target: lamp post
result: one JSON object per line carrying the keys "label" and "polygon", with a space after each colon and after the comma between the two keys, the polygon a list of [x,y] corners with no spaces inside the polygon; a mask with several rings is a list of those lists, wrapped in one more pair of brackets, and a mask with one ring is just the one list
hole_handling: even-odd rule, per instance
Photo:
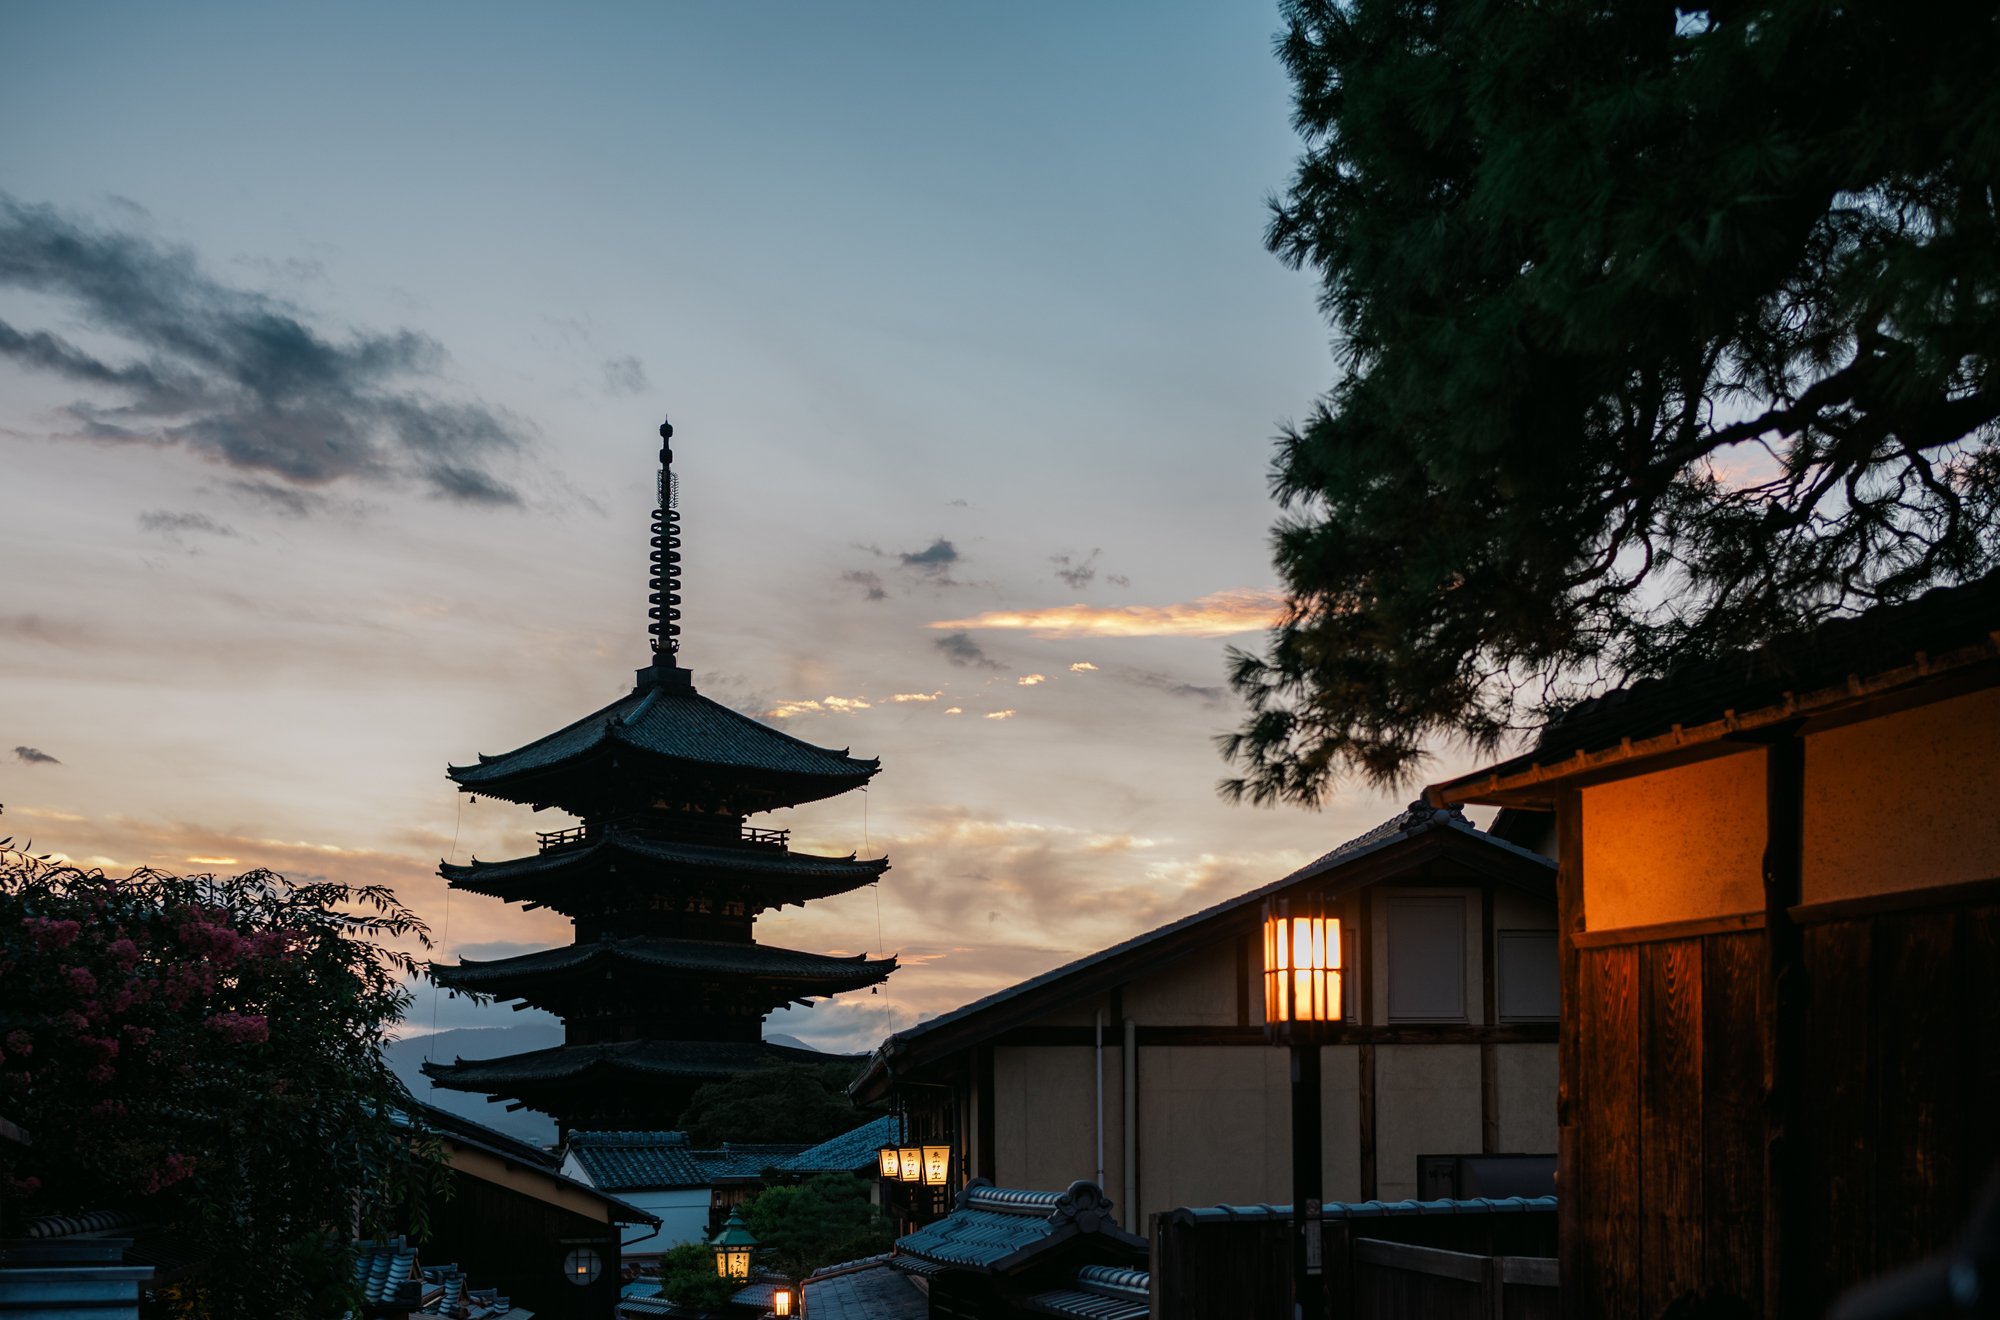
{"label": "lamp post", "polygon": [[747,1229],[739,1210],[732,1209],[723,1229],[711,1242],[715,1257],[717,1272],[720,1277],[738,1281],[747,1281],[750,1273],[752,1255],[759,1242]]}
{"label": "lamp post", "polygon": [[1266,1037],[1271,1043],[1290,1046],[1293,1177],[1293,1267],[1294,1317],[1319,1317],[1323,1311],[1320,1203],[1322,1170],[1321,1047],[1342,1015],[1340,920],[1325,915],[1323,899],[1311,896],[1297,899],[1268,899],[1264,909],[1264,976]]}

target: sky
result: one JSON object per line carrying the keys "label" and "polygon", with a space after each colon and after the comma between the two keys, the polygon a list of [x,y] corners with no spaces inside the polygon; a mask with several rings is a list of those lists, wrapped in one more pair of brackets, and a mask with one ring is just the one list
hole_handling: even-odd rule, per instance
{"label": "sky", "polygon": [[[829,1049],[864,1050],[904,1026],[1277,877],[1389,816],[1414,794],[1345,789],[1319,812],[1226,805],[1214,740],[1242,718],[1225,682],[1225,647],[1255,645],[1281,602],[1268,553],[1272,437],[1333,383],[1335,363],[1311,278],[1262,249],[1267,204],[1297,155],[1272,8],[1255,4],[941,6],[76,4],[0,6],[0,684],[0,834],[105,869],[247,870],[388,883],[431,924],[441,958],[503,956],[569,940],[564,919],[444,890],[438,860],[519,856],[564,818],[456,794],[443,769],[538,737],[620,696],[644,661],[647,530],[661,416],[672,416],[686,540],[683,657],[704,693],[808,740],[883,760],[870,790],[752,822],[791,828],[797,848],[890,856],[881,885],[759,921],[764,942],[902,959],[883,991],[775,1015],[768,1027]],[[532,1020],[423,994],[409,1031]],[[1430,774],[1471,764],[1447,748]]]}

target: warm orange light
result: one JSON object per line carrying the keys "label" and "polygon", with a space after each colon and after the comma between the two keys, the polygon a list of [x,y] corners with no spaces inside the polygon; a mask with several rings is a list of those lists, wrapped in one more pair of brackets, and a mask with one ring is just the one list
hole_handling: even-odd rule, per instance
{"label": "warm orange light", "polygon": [[949,1163],[949,1146],[926,1146],[922,1148],[924,1179],[925,1185],[936,1186],[944,1186],[947,1182]]}
{"label": "warm orange light", "polygon": [[894,1179],[898,1177],[900,1166],[900,1157],[898,1148],[890,1146],[881,1148],[878,1153],[880,1176],[885,1179]]}
{"label": "warm orange light", "polygon": [[1340,919],[1326,916],[1317,899],[1271,900],[1266,903],[1264,925],[1265,1018],[1269,1034],[1287,1035],[1297,1025],[1338,1022],[1343,1017]]}
{"label": "warm orange light", "polygon": [[919,1147],[900,1148],[899,1179],[904,1182],[914,1183],[922,1180],[922,1152]]}
{"label": "warm orange light", "polygon": [[774,1290],[773,1299],[773,1314],[779,1317],[790,1317],[793,1313],[793,1291],[788,1285],[780,1285]]}

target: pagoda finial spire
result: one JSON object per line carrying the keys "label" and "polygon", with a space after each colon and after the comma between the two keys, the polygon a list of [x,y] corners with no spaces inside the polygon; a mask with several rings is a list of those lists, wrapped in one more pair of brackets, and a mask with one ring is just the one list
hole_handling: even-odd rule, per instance
{"label": "pagoda finial spire", "polygon": [[658,502],[651,523],[651,573],[648,617],[656,668],[673,667],[678,657],[681,612],[680,519],[678,508],[678,482],[672,470],[671,440],[674,430],[669,420],[664,420],[659,430],[661,440]]}

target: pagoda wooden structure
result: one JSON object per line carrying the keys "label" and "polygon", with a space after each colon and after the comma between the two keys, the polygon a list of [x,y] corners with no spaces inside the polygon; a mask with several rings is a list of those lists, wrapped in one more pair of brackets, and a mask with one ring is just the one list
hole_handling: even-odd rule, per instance
{"label": "pagoda wooden structure", "polygon": [[510,860],[439,866],[450,887],[562,913],[574,921],[574,943],[517,957],[432,966],[439,985],[544,1007],[566,1024],[563,1046],[500,1058],[423,1065],[435,1085],[479,1093],[555,1115],[564,1129],[658,1129],[672,1127],[697,1085],[778,1063],[824,1061],[825,1055],[763,1043],[762,1019],[773,1008],[877,984],[895,969],[895,960],[821,955],[757,943],[752,928],[760,912],[845,892],[879,879],[888,861],[792,852],[787,831],[748,826],[754,815],[863,788],[880,764],[803,742],[701,695],[679,661],[679,522],[668,425],[662,425],[660,500],[653,523],[652,660],[621,699],[521,748],[447,771],[464,793],[568,812],[581,823],[539,834],[539,852]]}

